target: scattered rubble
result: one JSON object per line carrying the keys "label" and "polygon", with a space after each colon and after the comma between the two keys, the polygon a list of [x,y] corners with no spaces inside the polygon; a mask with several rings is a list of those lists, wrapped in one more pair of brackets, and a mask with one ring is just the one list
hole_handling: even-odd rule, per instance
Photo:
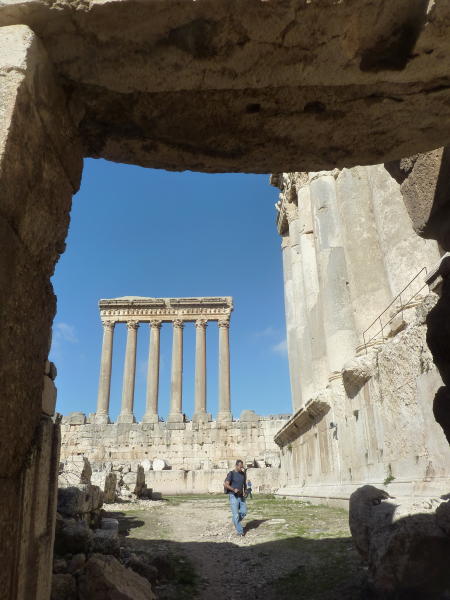
{"label": "scattered rubble", "polygon": [[350,502],[349,524],[354,542],[363,559],[367,562],[369,570],[369,580],[379,598],[393,598],[397,599],[424,598],[431,600],[439,598],[450,590],[450,572],[448,568],[448,558],[450,554],[449,516],[450,512],[450,503],[440,498],[422,499],[402,499],[401,502],[389,496],[385,491],[366,484],[351,495]]}

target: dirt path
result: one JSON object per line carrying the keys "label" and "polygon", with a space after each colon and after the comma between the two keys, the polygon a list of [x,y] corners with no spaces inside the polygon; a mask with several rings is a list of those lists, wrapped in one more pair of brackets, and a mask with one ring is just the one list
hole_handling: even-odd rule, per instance
{"label": "dirt path", "polygon": [[[201,600],[217,600],[226,593],[227,600],[277,599],[326,600],[363,598],[362,585],[364,574],[350,540],[346,513],[340,510],[283,500],[259,497],[248,501],[247,533],[244,538],[237,536],[231,523],[230,510],[226,496],[172,497],[165,501],[154,502],[144,501],[137,505],[115,506],[125,535],[124,544],[128,550],[149,556],[165,574],[154,589],[161,600],[172,599],[197,598]],[[165,557],[170,557],[170,565],[164,563]]]}

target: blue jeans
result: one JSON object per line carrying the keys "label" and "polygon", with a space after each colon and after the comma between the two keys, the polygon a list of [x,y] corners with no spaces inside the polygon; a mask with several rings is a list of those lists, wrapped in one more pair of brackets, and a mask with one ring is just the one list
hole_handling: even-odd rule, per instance
{"label": "blue jeans", "polygon": [[241,520],[246,516],[247,512],[247,507],[244,498],[239,496],[235,496],[233,493],[229,493],[229,499],[231,508],[232,516],[232,520],[238,534],[243,535],[243,528],[241,524]]}

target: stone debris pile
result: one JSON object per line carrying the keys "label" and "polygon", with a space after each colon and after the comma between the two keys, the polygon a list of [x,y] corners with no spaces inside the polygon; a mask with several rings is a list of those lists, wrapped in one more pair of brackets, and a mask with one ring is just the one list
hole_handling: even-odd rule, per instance
{"label": "stone debris pile", "polygon": [[[136,499],[141,493],[151,497],[151,490],[146,489],[144,470],[140,465],[135,472],[127,469],[121,471],[112,471],[112,465],[107,465],[104,471],[92,471],[92,466],[84,456],[74,456],[60,466],[56,527],[55,534],[53,576],[51,600],[89,600],[93,598],[100,600],[151,600],[155,598],[149,581],[133,570],[133,565],[128,556],[124,557],[119,538],[119,520],[112,518],[105,518],[102,508],[105,501],[112,502],[126,498]],[[136,563],[140,569],[141,563],[137,559]],[[99,484],[93,484],[92,480]]]}

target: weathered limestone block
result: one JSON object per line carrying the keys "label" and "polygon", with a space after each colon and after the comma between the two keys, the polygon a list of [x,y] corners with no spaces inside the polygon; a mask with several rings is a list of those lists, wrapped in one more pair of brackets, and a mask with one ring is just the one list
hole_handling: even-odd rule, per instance
{"label": "weathered limestone block", "polygon": [[0,253],[0,287],[4,292],[0,309],[0,385],[2,400],[0,478],[3,484],[0,499],[0,528],[3,534],[0,549],[0,586],[3,598],[29,598],[47,600],[50,594],[55,502],[59,454],[59,426],[42,417],[43,377],[50,344],[50,329],[55,310],[55,300],[50,282],[55,263],[63,250],[72,195],[78,188],[82,164],[82,153],[75,129],[67,112],[67,104],[43,45],[27,26],[0,27],[0,236],[2,249]]}
{"label": "weathered limestone block", "polygon": [[[0,10],[0,25],[29,24],[43,41],[59,74],[71,93],[71,107],[81,130],[87,155],[146,166],[173,169],[262,172],[334,168],[336,162],[347,165],[376,163],[384,154],[388,161],[447,143],[450,136],[448,101],[450,92],[442,84],[449,71],[448,8],[446,3],[359,1],[357,15],[352,3],[301,3],[293,13],[291,3],[188,3],[176,8],[157,6],[152,2],[137,5],[129,0],[101,3],[58,2],[9,0]],[[179,65],[183,60],[189,66],[180,73]],[[91,58],[96,55],[96,69],[92,69]],[[333,141],[330,145],[330,122],[333,128]],[[278,135],[266,135],[268,131],[283,132]]]}
{"label": "weathered limestone block", "polygon": [[91,482],[92,470],[90,462],[85,456],[79,455],[70,456],[61,466],[62,466],[58,480],[58,486],[62,488],[80,484],[90,484]]}
{"label": "weathered limestone block", "polygon": [[401,504],[388,498],[388,493],[366,484],[351,495],[349,521],[353,539],[358,550],[369,565],[369,577],[375,589],[383,598],[400,597],[438,598],[450,586],[450,573],[448,569],[448,558],[450,551],[450,537],[439,525],[436,508],[442,503],[441,499],[432,499],[428,501],[404,499]]}
{"label": "weathered limestone block", "polygon": [[55,538],[55,554],[60,555],[83,553],[84,554],[91,551],[94,534],[87,524],[85,520],[77,520],[70,518],[58,522]]}
{"label": "weathered limestone block", "polygon": [[155,596],[149,582],[130,569],[125,568],[117,559],[112,556],[104,556],[97,554],[93,554],[86,563],[83,573],[79,577],[78,583],[79,587],[79,600],[91,600],[94,598],[97,600],[155,600]]}
{"label": "weathered limestone block", "polygon": [[160,471],[164,470],[168,468],[168,465],[165,459],[160,458],[156,458],[153,462],[153,470],[156,471]]}
{"label": "weathered limestone block", "polygon": [[103,503],[103,494],[99,487],[89,484],[80,484],[78,485],[58,489],[58,512],[65,517],[71,517],[84,518],[91,513],[98,511],[101,507]]}
{"label": "weathered limestone block", "polygon": [[122,475],[121,482],[129,491],[139,497],[145,487],[145,475],[143,467],[139,465],[136,472],[131,471]]}
{"label": "weathered limestone block", "polygon": [[103,499],[104,503],[111,503],[115,502],[116,498],[116,492],[118,481],[117,474],[114,472],[109,472],[104,471],[100,472],[93,472],[91,479],[92,483],[100,488],[103,492]]}
{"label": "weathered limestone block", "polygon": [[96,553],[119,556],[120,550],[120,543],[117,529],[105,529],[101,528],[94,531],[92,542],[92,552]]}
{"label": "weathered limestone block", "polygon": [[364,384],[374,375],[376,367],[377,352],[373,350],[369,350],[368,352],[355,357],[346,363],[343,368],[342,373],[344,385],[347,392],[350,397],[354,397]]}
{"label": "weathered limestone block", "polygon": [[241,414],[239,420],[241,422],[253,422],[255,423],[259,421],[259,417],[255,412],[254,410],[243,410]]}

